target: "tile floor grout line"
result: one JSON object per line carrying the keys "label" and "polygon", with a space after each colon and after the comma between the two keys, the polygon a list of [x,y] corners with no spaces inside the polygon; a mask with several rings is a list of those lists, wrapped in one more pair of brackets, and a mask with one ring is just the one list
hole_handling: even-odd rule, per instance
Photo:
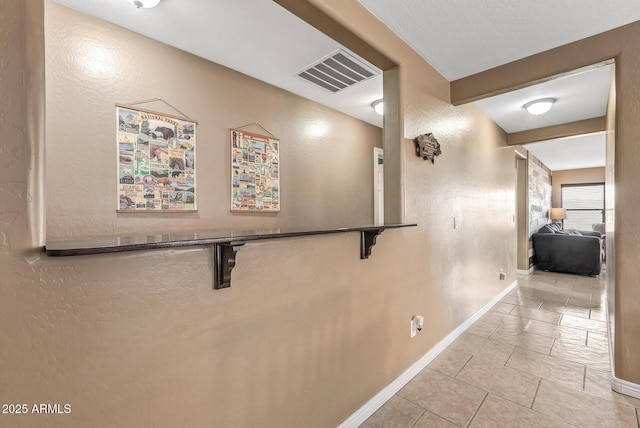
{"label": "tile floor grout line", "polygon": [[539,377],[538,383],[533,398],[531,402],[530,409],[533,410],[533,406],[537,397],[538,392],[543,378],[541,377]]}
{"label": "tile floor grout line", "polygon": [[457,427],[461,427],[458,424],[442,416],[435,414],[437,413],[431,412],[432,413],[442,419]]}
{"label": "tile floor grout line", "polygon": [[409,428],[411,428],[415,426],[415,425],[421,418],[426,412],[428,410],[424,409],[423,409],[422,413],[417,417],[415,421],[411,424]]}
{"label": "tile floor grout line", "polygon": [[472,416],[469,420],[465,426],[465,428],[468,428],[476,416],[482,406],[486,400],[489,394],[487,391],[483,399],[478,407],[477,407]]}
{"label": "tile floor grout line", "polygon": [[586,376],[587,366],[585,363],[583,373],[583,380],[582,391],[585,391],[586,389]]}
{"label": "tile floor grout line", "polygon": [[451,377],[454,379],[456,379],[457,375],[466,367],[473,357],[473,354],[470,355],[470,356],[460,369]]}
{"label": "tile floor grout line", "polygon": [[487,338],[487,339],[491,337],[490,336],[491,336],[501,327],[502,323],[498,325],[492,330],[492,331]]}
{"label": "tile floor grout line", "polygon": [[636,421],[638,426],[640,426],[640,417],[639,412],[637,407],[636,410]]}
{"label": "tile floor grout line", "polygon": [[[553,339],[552,345],[549,351],[548,356],[553,356],[552,353],[554,347],[556,343],[557,338],[555,336]],[[559,356],[558,358],[560,358]]]}
{"label": "tile floor grout line", "polygon": [[505,360],[504,367],[508,367],[507,365],[510,360],[515,352],[517,350],[518,346],[515,346],[513,350],[510,354],[506,361]]}
{"label": "tile floor grout line", "polygon": [[394,396],[395,398],[396,396],[410,403],[415,405],[420,408],[424,410],[426,410],[423,406],[416,402],[408,398],[401,395],[398,395],[402,392],[402,388],[401,390],[395,393]]}

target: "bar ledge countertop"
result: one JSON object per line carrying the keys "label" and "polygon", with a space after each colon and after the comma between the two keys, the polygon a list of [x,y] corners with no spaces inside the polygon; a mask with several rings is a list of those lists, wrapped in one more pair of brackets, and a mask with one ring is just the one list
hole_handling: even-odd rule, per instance
{"label": "bar ledge countertop", "polygon": [[231,280],[231,271],[235,265],[235,257],[237,252],[245,243],[249,241],[354,232],[360,232],[360,259],[367,259],[371,254],[371,249],[376,243],[376,239],[384,230],[407,227],[416,227],[415,223],[409,224],[395,224],[373,225],[316,229],[293,228],[249,229],[226,229],[181,233],[146,235],[141,234],[135,235],[100,237],[91,239],[58,241],[48,242],[44,247],[46,255],[51,257],[74,256],[154,249],[212,245],[214,250],[215,259],[213,289],[229,288]]}

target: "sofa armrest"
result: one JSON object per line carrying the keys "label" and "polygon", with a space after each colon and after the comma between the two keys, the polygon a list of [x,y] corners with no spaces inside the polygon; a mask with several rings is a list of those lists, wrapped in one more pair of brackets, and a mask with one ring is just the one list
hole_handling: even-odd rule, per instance
{"label": "sofa armrest", "polygon": [[577,231],[579,232],[584,236],[595,236],[599,238],[603,237],[602,236],[602,233],[598,231],[586,231],[581,230]]}
{"label": "sofa armrest", "polygon": [[601,246],[601,237],[588,235],[584,236],[562,234],[534,233],[532,237],[538,268],[544,270],[573,273],[585,275],[599,275],[601,270],[602,257]]}

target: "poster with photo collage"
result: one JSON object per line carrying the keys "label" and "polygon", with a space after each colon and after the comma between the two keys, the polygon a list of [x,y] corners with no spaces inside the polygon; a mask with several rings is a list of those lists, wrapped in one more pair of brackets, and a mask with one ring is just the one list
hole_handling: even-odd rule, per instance
{"label": "poster with photo collage", "polygon": [[279,140],[269,137],[246,132],[232,128],[231,133],[231,210],[247,212],[275,212],[280,211],[279,150]]}
{"label": "poster with photo collage", "polygon": [[117,164],[118,190],[117,212],[173,212],[196,211],[196,122],[127,106],[116,105],[118,160]]}

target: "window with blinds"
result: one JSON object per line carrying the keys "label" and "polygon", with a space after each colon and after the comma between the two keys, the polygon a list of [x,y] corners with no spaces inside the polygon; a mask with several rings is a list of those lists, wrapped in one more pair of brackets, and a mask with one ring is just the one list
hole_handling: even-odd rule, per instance
{"label": "window with blinds", "polygon": [[564,229],[592,230],[592,225],[596,223],[604,223],[604,202],[605,198],[604,189],[604,183],[591,183],[589,184],[563,184],[561,187],[561,197],[562,207],[567,210],[567,219],[564,220]]}

